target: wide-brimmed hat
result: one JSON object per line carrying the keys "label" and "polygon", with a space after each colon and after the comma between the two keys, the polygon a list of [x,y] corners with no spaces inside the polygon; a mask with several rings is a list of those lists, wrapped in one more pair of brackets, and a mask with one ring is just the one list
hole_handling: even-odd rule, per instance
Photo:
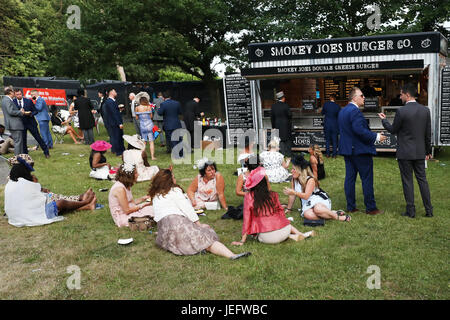
{"label": "wide-brimmed hat", "polygon": [[149,102],[150,102],[150,97],[148,93],[144,91],[142,91],[138,93],[135,97],[136,105],[139,105],[140,103],[140,98],[145,97],[146,97]]}
{"label": "wide-brimmed hat", "polygon": [[139,138],[137,134],[132,136],[130,135],[123,135],[123,139],[128,143],[134,147],[140,150],[144,150],[146,146],[144,141],[143,141]]}
{"label": "wide-brimmed hat", "polygon": [[302,170],[307,168],[311,164],[301,155],[294,155],[291,160],[291,162],[293,165],[294,166],[301,168]]}
{"label": "wide-brimmed hat", "polygon": [[25,165],[28,169],[30,171],[34,171],[33,164],[34,166],[34,160],[27,154],[21,154],[17,155],[8,159],[8,161],[9,165],[13,166],[13,165],[21,163]]}
{"label": "wide-brimmed hat", "polygon": [[111,148],[112,146],[111,144],[103,140],[98,140],[89,146],[95,151],[99,151],[100,152],[105,151]]}
{"label": "wide-brimmed hat", "polygon": [[263,167],[258,167],[250,172],[249,176],[246,178],[245,187],[245,188],[250,189],[254,187],[259,183],[260,183],[263,178],[265,177],[266,173],[265,168]]}

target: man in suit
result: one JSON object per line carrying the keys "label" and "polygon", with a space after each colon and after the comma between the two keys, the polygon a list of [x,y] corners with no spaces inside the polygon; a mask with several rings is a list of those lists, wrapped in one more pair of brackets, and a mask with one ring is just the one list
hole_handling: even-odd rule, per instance
{"label": "man in suit", "polygon": [[341,109],[339,105],[335,101],[336,98],[334,94],[331,94],[328,102],[325,103],[320,114],[324,115],[324,130],[326,142],[326,155],[329,159],[330,155],[330,142],[333,147],[332,157],[336,159],[337,154],[339,126],[338,128],[338,115]]}
{"label": "man in suit", "polygon": [[[166,91],[163,95],[165,101],[161,104],[160,109],[156,112],[164,117],[163,126],[166,136],[166,144],[171,146],[168,153],[172,152],[173,148],[179,143],[182,142],[181,138],[172,142],[172,133],[177,129],[182,127],[178,116],[182,114],[181,110],[181,106],[179,102],[171,99],[170,92]],[[183,157],[183,150],[181,150],[179,155],[176,155],[176,157]]]}
{"label": "man in suit", "polygon": [[48,108],[44,99],[40,97],[37,90],[32,90],[31,92],[32,100],[35,101],[35,107],[38,112],[35,117],[39,124],[39,128],[41,136],[44,141],[49,149],[53,149],[53,140],[50,132],[49,125],[50,117]]}
{"label": "man in suit", "polygon": [[415,85],[411,84],[407,84],[401,88],[400,98],[405,105],[397,110],[392,126],[383,113],[379,113],[383,126],[391,133],[397,135],[398,146],[396,154],[401,176],[404,195],[406,203],[406,211],[402,215],[407,216],[411,218],[415,218],[414,192],[413,171],[414,171],[419,187],[423,203],[426,213],[426,217],[433,217],[433,209],[431,202],[430,193],[425,171],[425,160],[432,159],[431,138],[431,123],[430,110],[422,105],[416,102],[415,97],[417,93]]}
{"label": "man in suit", "polygon": [[189,133],[190,135],[190,139],[191,151],[195,148],[199,148],[199,142],[195,142],[194,139],[194,124],[196,120],[196,118],[204,115],[204,113],[200,111],[200,104],[199,106],[200,98],[196,94],[193,99],[189,101],[185,104],[185,108],[183,110],[183,119],[185,123],[186,129]]}
{"label": "man in suit", "polygon": [[141,135],[139,119],[136,118],[135,110],[138,105],[139,105],[139,101],[136,101],[136,97],[135,93],[131,92],[128,97],[131,102],[130,103],[130,108],[133,121],[136,133],[139,137]]}
{"label": "man in suit", "polygon": [[80,129],[82,130],[85,144],[90,145],[94,142],[94,138],[93,129],[95,125],[95,120],[93,114],[95,111],[91,102],[88,98],[84,96],[84,90],[80,88],[77,92],[78,96],[74,103],[74,109],[78,111],[79,125]]}
{"label": "man in suit", "polygon": [[34,138],[38,143],[42,150],[46,158],[50,158],[49,150],[47,145],[42,138],[39,132],[38,128],[37,123],[34,117],[38,112],[31,100],[23,97],[23,92],[19,89],[15,89],[15,97],[13,101],[17,107],[19,109],[23,108],[25,112],[22,120],[24,126],[23,137],[23,153],[28,155],[27,136],[27,131],[29,131]]}
{"label": "man in suit", "polygon": [[372,215],[384,213],[376,207],[373,185],[373,155],[376,155],[376,150],[374,144],[377,141],[383,141],[387,138],[380,133],[375,133],[370,130],[367,122],[359,108],[363,106],[365,101],[364,96],[359,88],[355,87],[349,92],[349,102],[347,106],[339,112],[338,121],[340,135],[339,148],[339,154],[344,156],[345,161],[346,173],[344,188],[347,202],[347,211],[352,212],[360,211],[356,208],[355,187],[355,183],[358,172],[359,173],[362,183],[366,213]]}
{"label": "man in suit", "polygon": [[[158,97],[154,99],[153,103],[156,107],[155,110],[153,117],[153,121],[155,125],[162,129],[163,125],[163,121],[164,117],[158,114],[157,110],[158,111],[160,107],[162,102],[164,102],[164,100],[163,96],[161,92],[158,92],[157,96]],[[160,146],[163,147],[165,146],[165,139],[164,132],[165,131],[161,130],[160,135]],[[170,146],[171,145],[167,145],[167,149],[169,152]]]}
{"label": "man in suit", "polygon": [[280,153],[290,158],[292,155],[292,138],[291,134],[292,130],[292,122],[291,124],[292,114],[289,105],[285,102],[286,100],[284,93],[281,91],[276,94],[277,102],[271,106],[271,122],[272,128],[279,129],[280,147]]}
{"label": "man in suit", "polygon": [[103,106],[103,110],[105,125],[110,136],[110,140],[112,147],[110,151],[118,156],[121,156],[125,150],[124,146],[123,135],[123,123],[122,116],[119,110],[118,105],[116,101],[117,93],[114,88],[108,91],[108,98]]}
{"label": "man in suit", "polygon": [[24,126],[22,120],[22,118],[25,112],[23,108],[19,109],[16,107],[13,101],[14,96],[14,92],[12,87],[6,87],[4,91],[5,95],[2,100],[1,105],[4,117],[5,124],[5,128],[9,131],[14,142],[14,154],[17,155],[21,154],[23,151],[23,134]]}

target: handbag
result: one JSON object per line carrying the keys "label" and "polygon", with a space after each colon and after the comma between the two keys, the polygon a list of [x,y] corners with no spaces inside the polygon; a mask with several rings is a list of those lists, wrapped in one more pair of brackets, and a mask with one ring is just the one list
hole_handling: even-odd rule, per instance
{"label": "handbag", "polygon": [[317,226],[324,226],[325,224],[325,220],[323,219],[315,220],[311,220],[304,218],[303,225],[304,223],[304,226],[316,227]]}
{"label": "handbag", "polygon": [[129,227],[131,231],[146,231],[153,227],[156,223],[155,222],[151,216],[144,216],[142,217],[131,217],[128,221],[129,223]]}

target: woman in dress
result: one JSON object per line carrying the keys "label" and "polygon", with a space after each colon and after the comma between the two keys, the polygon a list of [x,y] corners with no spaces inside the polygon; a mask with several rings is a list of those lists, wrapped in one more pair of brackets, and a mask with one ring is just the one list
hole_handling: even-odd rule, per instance
{"label": "woman in dress", "polygon": [[266,170],[266,173],[271,183],[280,183],[285,182],[289,179],[290,175],[287,169],[289,167],[290,159],[285,160],[284,155],[279,152],[279,139],[272,139],[268,145],[269,149],[268,151],[263,151],[260,155],[263,165]]}
{"label": "woman in dress", "polygon": [[316,144],[314,145],[310,145],[308,151],[310,155],[310,162],[311,168],[315,178],[318,180],[325,178],[325,173],[323,155],[321,151],[319,146]]}
{"label": "woman in dress", "polygon": [[301,198],[302,208],[302,212],[301,216],[309,220],[332,219],[342,221],[350,221],[351,217],[341,210],[331,210],[331,200],[325,192],[319,188],[319,183],[312,173],[309,162],[305,160],[302,156],[297,156],[292,159],[292,174],[293,178],[291,184],[291,188],[284,187],[284,194],[289,196],[289,201],[285,212],[292,211],[292,207],[297,197]]}
{"label": "woman in dress", "polygon": [[[248,190],[245,186],[246,179],[253,170],[261,166],[260,159],[258,155],[252,155],[244,160],[244,168],[246,169],[243,173],[238,176],[236,184],[236,189],[235,191],[236,195],[244,197]],[[271,188],[270,183],[268,178],[268,176],[266,180],[267,182],[267,186],[269,191],[271,191]]]}
{"label": "woman in dress", "polygon": [[258,167],[251,172],[246,180],[245,187],[249,190],[244,197],[244,218],[242,229],[242,237],[240,241],[231,243],[234,245],[243,245],[246,241],[248,235],[256,235],[258,240],[263,243],[272,244],[280,243],[288,238],[297,241],[305,239],[306,237],[313,236],[313,232],[303,234],[290,224],[290,221],[286,218],[277,193],[269,190],[267,186],[266,173],[264,167]]}
{"label": "woman in dress", "polygon": [[51,113],[52,131],[59,133],[64,135],[69,134],[73,140],[75,144],[81,144],[81,142],[77,140],[77,138],[81,140],[83,137],[77,134],[70,124],[71,119],[70,117],[66,120],[64,121],[58,111],[57,107],[53,107]]}
{"label": "woman in dress", "polygon": [[113,147],[107,142],[102,140],[98,140],[91,144],[90,146],[92,150],[89,158],[89,162],[91,169],[89,176],[98,180],[106,180],[110,178],[110,173],[111,165],[107,161],[104,155],[109,148]]}
{"label": "woman in dress", "polygon": [[124,135],[123,138],[128,144],[128,150],[124,151],[122,157],[125,164],[135,165],[136,169],[138,173],[138,182],[151,180],[156,174],[159,170],[158,166],[150,166],[147,159],[147,155],[145,149],[146,146],[144,141],[143,141],[136,135],[131,136],[129,135]]}
{"label": "woman in dress", "polygon": [[187,194],[192,204],[196,210],[206,208],[205,202],[219,201],[223,209],[228,210],[228,208],[224,192],[225,186],[224,178],[220,172],[217,172],[217,167],[215,163],[207,158],[199,159],[197,166],[199,170],[199,174],[197,176],[188,187]]}
{"label": "woman in dress", "polygon": [[62,214],[69,211],[80,210],[94,210],[96,207],[96,197],[94,192],[90,188],[76,199],[70,200],[61,196],[57,197],[53,194],[42,188],[37,179],[31,172],[34,171],[34,162],[28,154],[20,154],[8,160],[12,167],[8,181],[5,187],[5,202],[4,204],[5,212],[8,218],[8,223],[16,227],[44,225],[63,220]]}
{"label": "woman in dress", "polygon": [[136,112],[135,113],[140,125],[141,137],[144,141],[149,141],[151,158],[152,160],[156,160],[154,153],[154,140],[153,127],[154,125],[152,120],[153,116],[153,111],[155,106],[151,104],[147,98],[143,96],[139,101],[139,106],[136,107]]}
{"label": "woman in dress", "polygon": [[72,101],[70,104],[69,109],[70,115],[73,121],[73,124],[74,126],[77,130],[78,131],[77,136],[81,137],[81,140],[85,140],[84,139],[83,131],[80,128],[79,121],[78,112],[79,111],[75,110],[75,101],[77,98],[76,94],[72,96]]}
{"label": "woman in dress", "polygon": [[151,196],[154,212],[154,221],[157,222],[158,234],[156,240],[156,244],[163,249],[171,252],[176,255],[193,255],[207,251],[217,255],[225,257],[234,260],[244,257],[249,256],[251,252],[246,252],[239,254],[235,254],[219,241],[218,237],[214,230],[207,224],[200,223],[199,218],[190,202],[184,193],[181,187],[176,184],[175,177],[170,169],[164,169],[159,171],[152,181],[149,193],[150,198]]}
{"label": "woman in dress", "polygon": [[119,227],[129,226],[128,220],[132,217],[154,216],[152,207],[150,202],[146,200],[150,197],[148,196],[144,196],[136,200],[133,199],[131,188],[137,181],[138,175],[137,171],[134,165],[126,164],[122,164],[119,168],[116,174],[116,182],[111,188],[108,198],[109,206],[112,217],[116,225]]}

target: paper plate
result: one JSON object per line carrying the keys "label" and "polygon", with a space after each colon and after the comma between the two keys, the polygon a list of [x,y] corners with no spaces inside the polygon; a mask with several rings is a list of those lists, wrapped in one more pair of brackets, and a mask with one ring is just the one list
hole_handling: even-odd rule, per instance
{"label": "paper plate", "polygon": [[130,239],[120,239],[118,240],[118,244],[125,245],[129,244],[133,242],[133,238],[128,238]]}

